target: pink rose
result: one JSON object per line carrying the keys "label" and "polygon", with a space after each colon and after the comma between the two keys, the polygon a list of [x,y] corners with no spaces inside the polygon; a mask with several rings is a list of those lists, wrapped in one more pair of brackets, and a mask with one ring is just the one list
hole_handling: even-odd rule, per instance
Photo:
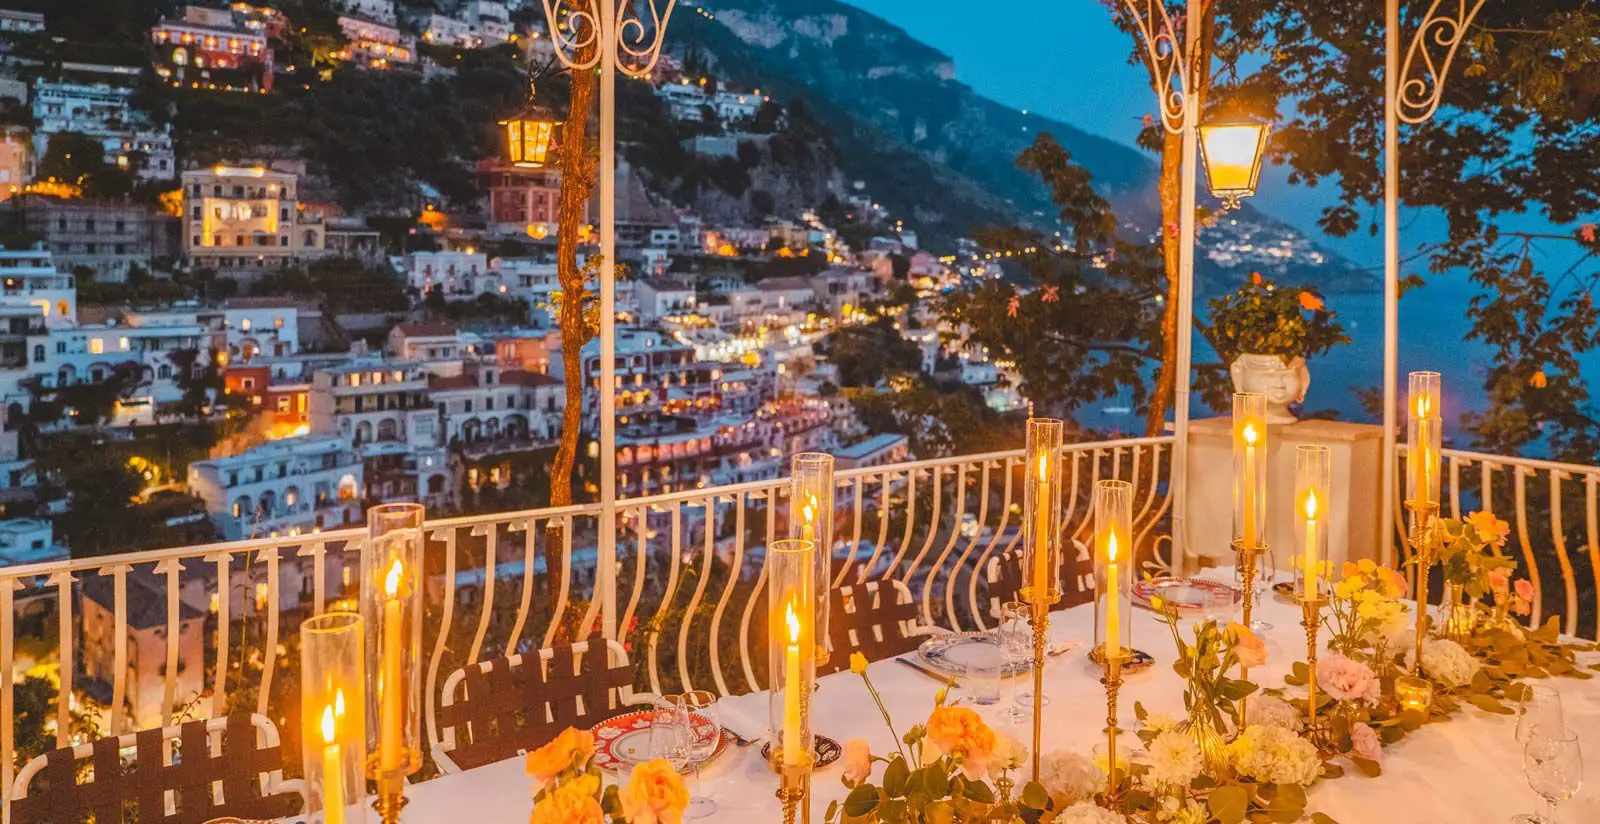
{"label": "pink rose", "polygon": [[1488,580],[1491,590],[1497,594],[1501,594],[1505,593],[1510,585],[1510,578],[1509,571],[1504,568],[1498,568],[1488,572]]}
{"label": "pink rose", "polygon": [[1264,641],[1244,625],[1231,621],[1224,631],[1241,665],[1247,668],[1263,666],[1267,660],[1267,653]]}
{"label": "pink rose", "polygon": [[1531,602],[1534,596],[1534,587],[1528,579],[1518,579],[1514,585],[1515,592],[1518,597]]}
{"label": "pink rose", "polygon": [[1367,724],[1358,722],[1351,727],[1352,754],[1363,759],[1376,762],[1380,762],[1382,758],[1382,745],[1378,735],[1374,729]]}
{"label": "pink rose", "polygon": [[841,760],[843,767],[843,776],[850,785],[860,784],[870,777],[872,766],[869,744],[864,739],[850,739],[844,745]]}
{"label": "pink rose", "polygon": [[1325,693],[1337,700],[1378,700],[1381,695],[1381,682],[1368,665],[1333,652],[1317,663],[1317,682]]}

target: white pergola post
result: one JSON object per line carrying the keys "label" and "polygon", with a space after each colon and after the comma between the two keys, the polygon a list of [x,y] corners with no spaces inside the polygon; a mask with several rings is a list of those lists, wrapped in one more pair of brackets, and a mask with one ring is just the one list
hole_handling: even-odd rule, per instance
{"label": "white pergola post", "polygon": [[[1196,229],[1198,158],[1197,130],[1199,113],[1192,97],[1185,93],[1182,113],[1181,144],[1180,244],[1177,299],[1178,303],[1174,405],[1174,427],[1175,441],[1172,459],[1173,516],[1172,531],[1172,559],[1175,566],[1182,564],[1188,551],[1187,530],[1187,455],[1190,410],[1193,324],[1194,264]],[[1190,89],[1195,67],[1189,62],[1198,39],[1201,22],[1195,0],[1187,0],[1183,70],[1185,90]]]}

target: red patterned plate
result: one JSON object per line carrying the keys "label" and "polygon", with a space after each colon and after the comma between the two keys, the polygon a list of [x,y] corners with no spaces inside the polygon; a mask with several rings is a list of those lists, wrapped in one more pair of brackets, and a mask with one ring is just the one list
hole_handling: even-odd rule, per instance
{"label": "red patterned plate", "polygon": [[1200,617],[1208,596],[1213,593],[1220,593],[1229,596],[1233,605],[1241,604],[1244,592],[1228,584],[1210,579],[1190,577],[1162,577],[1136,581],[1132,592],[1135,605],[1152,609],[1152,599],[1158,595],[1164,602],[1175,607],[1178,613],[1187,617]]}
{"label": "red patterned plate", "polygon": [[[590,728],[596,743],[595,765],[610,772],[624,773],[649,760],[651,710],[640,710],[613,717]],[[700,713],[692,713],[691,723],[696,736],[709,736],[718,728],[712,719]],[[723,753],[733,738],[729,731],[721,729],[715,749],[701,764],[709,763]],[[686,773],[694,768],[692,763],[680,771]]]}

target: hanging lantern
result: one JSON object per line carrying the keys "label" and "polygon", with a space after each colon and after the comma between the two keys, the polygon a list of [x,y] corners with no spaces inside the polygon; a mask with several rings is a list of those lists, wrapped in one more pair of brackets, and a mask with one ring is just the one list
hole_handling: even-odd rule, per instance
{"label": "hanging lantern", "polygon": [[1234,117],[1213,121],[1199,127],[1199,143],[1204,156],[1207,184],[1212,194],[1223,201],[1226,206],[1237,207],[1240,199],[1255,194],[1270,128],[1269,124],[1243,117]]}
{"label": "hanging lantern", "polygon": [[550,164],[556,147],[555,131],[561,124],[551,110],[535,103],[531,86],[528,106],[520,113],[499,123],[505,127],[507,145],[507,158],[512,165],[524,168],[541,168]]}

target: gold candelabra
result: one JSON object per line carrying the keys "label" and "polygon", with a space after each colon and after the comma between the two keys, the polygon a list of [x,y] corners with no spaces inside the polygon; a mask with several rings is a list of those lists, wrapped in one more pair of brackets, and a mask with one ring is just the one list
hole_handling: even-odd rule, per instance
{"label": "gold candelabra", "polygon": [[780,785],[776,795],[783,808],[783,824],[796,824],[798,812],[801,824],[810,824],[810,806],[809,801],[810,779],[814,763],[814,756],[808,753],[803,760],[793,764],[785,762],[775,765],[780,775]]}
{"label": "gold candelabra", "polygon": [[1032,677],[1033,681],[1032,744],[1032,780],[1038,782],[1040,778],[1042,731],[1042,710],[1044,697],[1043,676],[1047,651],[1047,632],[1049,625],[1049,609],[1060,600],[1060,595],[1048,591],[1040,592],[1030,587],[1023,595],[1032,605],[1033,653]]}
{"label": "gold candelabra", "polygon": [[1121,795],[1118,773],[1118,753],[1117,748],[1118,716],[1117,707],[1118,695],[1122,681],[1122,667],[1126,659],[1130,657],[1128,651],[1124,650],[1117,656],[1102,654],[1102,663],[1105,673],[1104,677],[1107,699],[1107,788],[1103,798],[1105,805],[1115,809],[1118,805]]}
{"label": "gold candelabra", "polygon": [[[1238,558],[1243,588],[1242,599],[1242,624],[1248,628],[1252,625],[1255,605],[1255,582],[1258,572],[1259,557],[1269,549],[1264,545],[1245,546],[1241,539],[1235,539],[1232,544]],[[1248,668],[1241,663],[1241,678],[1248,679]],[[1239,701],[1241,713],[1246,709],[1246,698]]]}
{"label": "gold candelabra", "polygon": [[399,824],[401,811],[408,801],[404,794],[404,779],[402,775],[381,776],[377,782],[377,794],[372,803],[373,809],[379,814],[382,824]]}
{"label": "gold candelabra", "polygon": [[1428,578],[1433,556],[1435,540],[1434,521],[1439,510],[1439,503],[1427,500],[1408,500],[1405,505],[1412,517],[1410,542],[1414,550],[1417,566],[1415,598],[1416,603],[1414,664],[1415,672],[1419,677],[1422,673],[1422,652],[1428,624]]}
{"label": "gold candelabra", "polygon": [[1315,593],[1303,594],[1299,599],[1303,611],[1302,622],[1306,632],[1307,648],[1308,687],[1307,728],[1313,742],[1322,750],[1326,743],[1326,737],[1322,734],[1318,719],[1317,663],[1318,637],[1320,626],[1320,613],[1327,601]]}

